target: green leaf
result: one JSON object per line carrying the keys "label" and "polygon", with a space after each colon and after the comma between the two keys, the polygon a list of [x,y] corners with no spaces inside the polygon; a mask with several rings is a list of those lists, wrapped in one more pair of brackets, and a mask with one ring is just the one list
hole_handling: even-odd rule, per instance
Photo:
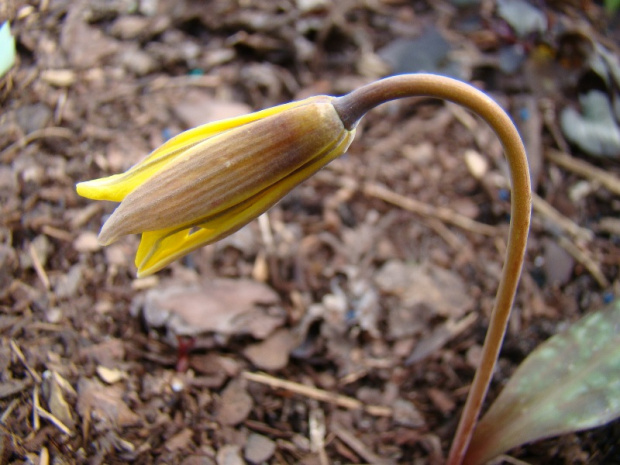
{"label": "green leaf", "polygon": [[613,106],[607,94],[597,90],[592,90],[579,96],[583,114],[570,107],[565,108],[560,115],[560,124],[565,136],[571,143],[575,144],[584,151],[591,155],[602,157],[618,157],[620,153],[620,129],[615,122]]}
{"label": "green leaf", "polygon": [[620,0],[605,0],[604,4],[607,11],[612,14],[616,12],[620,7]]}
{"label": "green leaf", "polygon": [[16,50],[15,49],[15,40],[10,31],[10,25],[7,20],[0,28],[0,78],[12,67],[15,61]]}
{"label": "green leaf", "polygon": [[572,325],[568,331],[554,336],[540,346],[524,360],[476,428],[464,463],[468,465],[480,464],[514,447],[532,441],[599,426],[620,417],[620,299],[601,310],[589,315]]}

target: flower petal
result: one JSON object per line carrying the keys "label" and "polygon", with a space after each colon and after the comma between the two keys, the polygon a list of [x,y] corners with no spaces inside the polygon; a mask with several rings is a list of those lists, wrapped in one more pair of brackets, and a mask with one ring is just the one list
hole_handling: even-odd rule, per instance
{"label": "flower petal", "polygon": [[205,124],[181,133],[168,141],[126,172],[77,184],[76,189],[79,195],[90,199],[120,202],[130,193],[161,170],[168,164],[197,144],[226,131],[272,115],[293,107],[301,105],[305,101],[298,101],[270,108],[257,112]]}
{"label": "flower petal", "polygon": [[197,231],[193,231],[194,227],[180,230],[172,228],[163,230],[143,233],[141,242],[136,257],[136,265],[138,269],[138,276],[143,277],[158,271],[173,261],[190,252],[205,245],[212,243],[229,235],[241,228],[264,212],[276,203],[297,185],[331,161],[344,153],[353,139],[355,131],[343,131],[343,136],[332,144],[322,153],[288,176],[257,194],[240,203],[201,222]]}
{"label": "flower petal", "polygon": [[258,194],[312,161],[321,158],[347,133],[331,102],[332,98],[323,96],[304,100],[284,111],[267,118],[220,133],[192,147],[145,181],[128,195],[105,223],[99,235],[100,243],[106,245],[124,235],[173,228],[179,231],[199,224],[201,220],[227,210]]}

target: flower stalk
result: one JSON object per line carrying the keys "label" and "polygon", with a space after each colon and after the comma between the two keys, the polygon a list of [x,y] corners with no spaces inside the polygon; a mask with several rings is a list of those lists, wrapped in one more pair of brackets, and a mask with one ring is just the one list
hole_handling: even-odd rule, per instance
{"label": "flower stalk", "polygon": [[511,119],[489,96],[469,85],[450,78],[427,74],[411,74],[387,78],[365,86],[341,97],[319,96],[192,129],[172,139],[126,173],[78,184],[76,189],[80,195],[94,199],[122,202],[102,228],[99,239],[102,244],[108,244],[126,234],[141,233],[142,239],[135,258],[139,276],[154,273],[171,262],[197,248],[220,239],[236,231],[272,206],[293,188],[335,158],[343,154],[353,139],[357,124],[368,111],[385,102],[403,97],[426,96],[449,100],[465,107],[482,117],[496,133],[502,143],[509,165],[512,190],[511,218],[506,256],[488,331],[484,342],[480,366],[476,372],[447,461],[447,465],[456,465],[462,463],[486,394],[505,333],[523,262],[530,220],[531,200],[529,171],[522,141]]}
{"label": "flower stalk", "polygon": [[447,460],[447,465],[462,464],[488,389],[506,330],[523,263],[529,229],[531,209],[531,193],[529,169],[525,149],[517,130],[510,118],[499,105],[484,93],[465,83],[437,75],[413,74],[387,78],[365,86],[337,99],[334,104],[346,128],[353,128],[368,111],[381,103],[400,98],[418,96],[434,97],[451,101],[464,106],[484,119],[494,131],[503,145],[510,171],[512,194],[510,227],[506,255],[494,306],[483,346],[480,365],[476,371]]}

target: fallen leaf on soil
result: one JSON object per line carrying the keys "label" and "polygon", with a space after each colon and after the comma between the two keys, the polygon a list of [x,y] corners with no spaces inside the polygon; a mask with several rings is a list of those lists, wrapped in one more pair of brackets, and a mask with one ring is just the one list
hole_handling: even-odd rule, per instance
{"label": "fallen leaf on soil", "polygon": [[53,373],[47,372],[49,375],[45,377],[47,384],[47,394],[46,399],[52,414],[71,430],[75,430],[75,422],[72,413],[72,409],[69,405],[64,396],[63,390],[58,381],[57,374],[56,377]]}
{"label": "fallen leaf on soil", "polygon": [[215,461],[208,457],[204,455],[192,455],[185,458],[181,463],[181,465],[215,465]]}
{"label": "fallen leaf on soil", "polygon": [[424,32],[414,39],[397,38],[378,51],[379,57],[390,66],[394,74],[418,72],[433,72],[445,75],[458,77],[462,74],[459,66],[451,57],[452,46],[443,36],[437,28],[430,26]]}
{"label": "fallen leaf on soil", "polygon": [[212,97],[210,91],[196,89],[192,89],[184,93],[180,100],[176,100],[173,106],[173,110],[182,122],[189,128],[194,127],[211,122],[234,117],[249,113],[253,110],[246,104],[231,101],[217,100]]}
{"label": "fallen leaf on soil", "polygon": [[612,105],[607,94],[597,90],[593,90],[580,96],[580,102],[582,109],[582,114],[570,107],[565,108],[560,115],[560,124],[566,138],[587,153],[594,156],[616,158],[620,155],[620,128],[616,122],[614,117]]}
{"label": "fallen leaf on soil", "polygon": [[73,67],[79,69],[85,69],[97,66],[102,64],[104,59],[116,53],[119,49],[119,43],[115,40],[104,35],[101,30],[87,24],[85,20],[85,16],[81,2],[74,2],[69,12],[63,26],[60,41],[61,46],[66,52]]}
{"label": "fallen leaf on soil", "polygon": [[274,454],[276,447],[275,442],[265,436],[255,433],[249,435],[245,448],[244,455],[246,460],[252,463],[262,463],[270,459]]}
{"label": "fallen leaf on soil", "polygon": [[80,234],[74,241],[74,247],[76,251],[81,252],[92,252],[101,249],[97,239],[97,234],[91,231],[87,231]]}
{"label": "fallen leaf on soil", "polygon": [[111,369],[101,365],[99,365],[96,369],[97,374],[101,379],[103,381],[107,384],[113,384],[127,377],[127,373],[121,370],[117,369]]}
{"label": "fallen leaf on soil", "polygon": [[290,351],[295,347],[295,339],[287,329],[280,329],[267,338],[265,341],[247,347],[244,351],[244,355],[249,358],[252,363],[258,368],[265,370],[279,370],[287,365]]}
{"label": "fallen leaf on soil", "polygon": [[245,465],[241,455],[240,447],[236,445],[225,445],[218,450],[216,459],[218,465]]}
{"label": "fallen leaf on soil", "polygon": [[411,402],[404,399],[396,399],[393,404],[393,418],[396,423],[400,425],[412,428],[419,428],[425,425],[425,420],[421,412]]}
{"label": "fallen leaf on soil", "polygon": [[413,335],[427,329],[427,322],[432,318],[439,316],[454,318],[459,318],[473,307],[473,299],[467,294],[465,283],[459,275],[451,271],[429,264],[406,264],[396,260],[386,263],[376,276],[376,282],[380,290],[385,293],[394,295],[400,299],[401,304],[391,308],[388,319],[389,333],[392,338],[400,338]]}
{"label": "fallen leaf on soil", "polygon": [[19,393],[32,385],[32,381],[29,378],[24,380],[11,380],[0,382],[0,400],[14,395]]}
{"label": "fallen leaf on soil", "polygon": [[284,323],[285,317],[284,310],[280,307],[278,295],[269,287],[261,283],[245,279],[214,279],[199,283],[183,284],[175,282],[163,283],[157,288],[147,291],[144,297],[143,309],[145,318],[149,325],[155,327],[165,326],[175,335],[197,335],[210,332],[226,335],[249,334],[258,339],[263,339]]}
{"label": "fallen leaf on soil", "polygon": [[80,348],[80,356],[89,358],[93,360],[97,363],[109,367],[113,367],[118,361],[122,361],[125,357],[125,347],[124,342],[119,339],[112,338],[103,342],[86,347]]}
{"label": "fallen leaf on soil", "polygon": [[544,248],[544,269],[547,280],[548,283],[553,286],[563,285],[567,283],[572,275],[575,262],[574,258],[563,248],[558,243],[553,240],[546,240]]}
{"label": "fallen leaf on soil", "polygon": [[448,342],[455,337],[473,325],[477,319],[477,314],[471,313],[457,321],[453,319],[448,320],[439,326],[433,329],[431,333],[424,336],[415,347],[412,353],[406,360],[405,365],[410,365],[419,361],[436,352]]}
{"label": "fallen leaf on soil", "polygon": [[191,442],[193,434],[193,430],[190,428],[185,428],[178,433],[173,436],[166,442],[165,447],[168,451],[171,451],[187,449]]}
{"label": "fallen leaf on soil", "polygon": [[210,375],[224,380],[228,377],[235,377],[241,370],[240,364],[235,358],[213,353],[206,354],[196,354],[190,356],[190,366],[199,373],[206,375]]}
{"label": "fallen leaf on soil", "polygon": [[54,292],[57,298],[67,298],[74,297],[77,293],[83,280],[85,267],[83,264],[77,263],[69,269],[68,273],[58,276],[54,283]]}
{"label": "fallen leaf on soil", "polygon": [[216,420],[223,425],[233,426],[239,424],[247,418],[253,407],[253,398],[247,393],[245,381],[241,380],[232,380],[222,393],[218,403]]}
{"label": "fallen leaf on soil", "polygon": [[76,82],[77,78],[76,74],[73,70],[69,69],[50,69],[41,71],[41,79],[45,82],[51,85],[58,87],[68,87],[72,85]]}
{"label": "fallen leaf on soil", "polygon": [[95,380],[91,380],[83,378],[79,381],[78,388],[78,401],[77,405],[78,411],[82,417],[90,418],[101,421],[116,428],[134,425],[141,421],[140,417],[133,412],[126,404],[123,400],[125,389],[123,386],[105,386]]}
{"label": "fallen leaf on soil", "polygon": [[477,151],[472,149],[467,149],[464,154],[464,160],[470,174],[476,179],[482,179],[486,174],[489,170],[489,163],[487,159],[481,154]]}
{"label": "fallen leaf on soil", "polygon": [[427,392],[428,396],[436,407],[445,415],[449,414],[454,410],[455,406],[455,402],[446,392],[436,388],[430,388]]}
{"label": "fallen leaf on soil", "polygon": [[14,278],[14,272],[17,268],[18,264],[18,260],[17,255],[12,248],[0,243],[0,298],[5,298],[9,291],[9,287]]}
{"label": "fallen leaf on soil", "polygon": [[500,0],[498,3],[498,16],[505,20],[514,30],[519,37],[524,37],[536,33],[543,33],[547,28],[547,19],[544,12],[524,0]]}

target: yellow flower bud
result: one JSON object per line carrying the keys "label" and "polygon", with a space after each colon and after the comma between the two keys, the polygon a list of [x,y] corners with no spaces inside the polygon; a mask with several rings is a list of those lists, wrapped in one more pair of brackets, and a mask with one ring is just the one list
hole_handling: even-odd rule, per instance
{"label": "yellow flower bud", "polygon": [[191,251],[231,234],[271,207],[293,188],[332,160],[345,152],[354,137],[354,129],[347,130],[332,103],[333,97],[319,96],[243,116],[204,125],[185,132],[172,139],[125,173],[78,184],[77,192],[82,196],[98,200],[109,200],[121,202],[102,228],[98,239],[104,246],[127,234],[142,233],[142,239],[136,255],[136,263],[139,277],[151,274]]}

